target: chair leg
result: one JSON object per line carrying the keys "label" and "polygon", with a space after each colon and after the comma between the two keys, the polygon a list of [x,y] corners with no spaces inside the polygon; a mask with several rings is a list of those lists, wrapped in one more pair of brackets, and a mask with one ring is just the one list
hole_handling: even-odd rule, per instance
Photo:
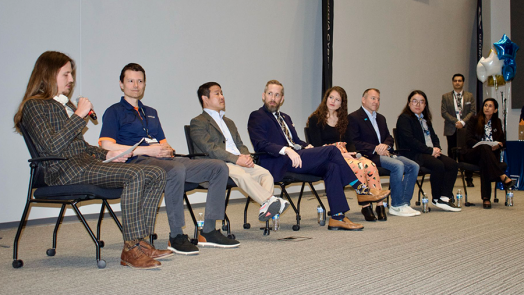
{"label": "chair leg", "polygon": [[300,213],[297,209],[291,198],[287,192],[285,188],[285,184],[281,183],[278,183],[281,188],[281,193],[280,195],[281,199],[284,195],[287,198],[296,215],[297,224],[293,225],[292,229],[297,232],[300,228]]}
{"label": "chair leg", "polygon": [[461,169],[461,175],[463,186],[464,191],[465,201],[464,205],[467,207],[471,206],[475,206],[475,204],[469,202],[468,199],[467,187],[465,179],[465,171]]}
{"label": "chair leg", "polygon": [[29,191],[29,196],[24,209],[14,240],[13,251],[13,260],[12,264],[13,268],[19,268],[23,266],[23,261],[18,259],[18,245],[19,239],[21,235],[22,229],[24,228],[29,211],[29,208],[31,203],[30,199],[31,195],[31,191]]}
{"label": "chair leg", "polygon": [[313,194],[317,200],[319,204],[323,210],[323,224],[321,221],[320,225],[323,226],[325,225],[325,221],[327,220],[326,213],[327,211],[324,205],[319,196],[312,183],[310,182],[308,182],[309,185]]}
{"label": "chair leg", "polygon": [[123,228],[121,223],[116,215],[107,201],[107,200],[104,199],[103,202],[109,213],[115,222],[121,232],[123,232]]}
{"label": "chair leg", "polygon": [[[65,213],[65,208],[66,204],[62,204],[59,215],[57,219],[53,233],[53,238],[52,249],[56,249],[57,239],[57,235],[59,227],[62,222],[64,213]],[[50,256],[54,256],[55,255],[51,255],[47,254]]]}
{"label": "chair leg", "polygon": [[70,203],[75,212],[89,234],[95,244],[96,248],[96,256],[97,264],[99,268],[105,268],[106,264],[105,260],[100,259],[100,244],[93,232],[80,211],[77,206],[78,201],[74,201]]}
{"label": "chair leg", "polygon": [[419,182],[418,178],[416,182],[416,183],[419,189],[418,194],[418,202],[417,200],[416,204],[418,207],[421,203],[421,195],[425,194],[422,187],[424,182],[425,177],[425,173],[422,177],[421,181]]}
{"label": "chair leg", "polygon": [[184,199],[189,212],[191,217],[194,224],[194,229],[195,227],[194,234],[194,238],[190,240],[192,241],[190,242],[197,246],[198,242],[198,224],[193,211],[190,203],[186,193],[184,193]]}
{"label": "chair leg", "polygon": [[246,200],[246,203],[244,211],[244,221],[243,228],[245,229],[249,229],[250,227],[250,223],[247,222],[247,212],[251,199],[249,196]]}

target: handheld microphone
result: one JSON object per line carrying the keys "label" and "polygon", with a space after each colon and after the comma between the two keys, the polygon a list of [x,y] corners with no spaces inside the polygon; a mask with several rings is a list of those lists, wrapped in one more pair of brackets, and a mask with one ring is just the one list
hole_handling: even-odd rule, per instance
{"label": "handheld microphone", "polygon": [[[97,120],[97,116],[95,112],[91,109],[88,114],[91,118],[91,119],[96,121]],[[81,97],[84,97],[80,95],[80,96],[77,97],[75,103],[76,101],[75,105],[78,106],[78,102]]]}

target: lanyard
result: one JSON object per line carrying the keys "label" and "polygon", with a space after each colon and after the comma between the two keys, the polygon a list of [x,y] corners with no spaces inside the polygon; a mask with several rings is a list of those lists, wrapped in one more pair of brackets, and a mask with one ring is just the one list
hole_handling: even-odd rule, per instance
{"label": "lanyard", "polygon": [[[137,114],[134,115],[136,116],[139,118],[142,125],[143,130],[145,131],[147,136],[149,139],[153,139],[149,134],[148,130],[148,126],[147,117],[143,109],[144,108],[139,108],[139,110],[137,110]],[[143,116],[143,120],[142,117],[141,115],[140,117],[140,112],[138,111],[141,111]],[[145,125],[144,123],[145,120]],[[138,113],[138,116],[137,115]]]}

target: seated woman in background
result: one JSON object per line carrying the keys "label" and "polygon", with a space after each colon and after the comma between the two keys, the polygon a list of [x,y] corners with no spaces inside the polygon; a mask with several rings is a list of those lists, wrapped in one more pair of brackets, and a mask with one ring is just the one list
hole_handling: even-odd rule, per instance
{"label": "seated woman in background", "polygon": [[[327,90],[320,104],[317,109],[308,119],[307,125],[309,129],[309,136],[310,144],[316,147],[332,144],[336,145],[341,151],[343,156],[350,167],[360,181],[368,187],[371,191],[376,191],[372,194],[384,196],[378,202],[376,210],[379,221],[387,221],[387,216],[382,201],[389,193],[389,190],[379,192],[382,188],[377,168],[373,162],[363,157],[357,160],[355,152],[347,152],[354,151],[354,146],[350,141],[349,130],[348,126],[347,95],[343,88],[336,86]],[[366,221],[375,221],[377,218],[373,212],[370,200],[358,196],[358,203],[363,206],[361,211],[364,216]]]}
{"label": "seated woman in background", "polygon": [[[481,182],[481,195],[483,202],[483,206],[486,210],[491,208],[491,182],[500,179],[506,188],[512,187],[512,180],[499,168],[500,149],[505,146],[506,141],[502,127],[501,121],[498,117],[498,102],[492,98],[486,98],[483,103],[483,107],[479,110],[478,114],[470,119],[467,123],[466,143],[467,149],[463,157],[465,162],[480,166]],[[472,147],[480,141],[499,142],[492,146],[486,144],[481,144],[474,148]]]}
{"label": "seated woman in background", "polygon": [[421,167],[425,167],[432,171],[430,178],[433,205],[447,211],[462,211],[453,202],[453,188],[457,177],[458,167],[457,163],[452,159],[442,154],[439,139],[435,133],[431,121],[431,114],[426,94],[420,90],[415,90],[410,93],[405,107],[398,119],[396,123],[398,148],[404,156],[418,163]]}

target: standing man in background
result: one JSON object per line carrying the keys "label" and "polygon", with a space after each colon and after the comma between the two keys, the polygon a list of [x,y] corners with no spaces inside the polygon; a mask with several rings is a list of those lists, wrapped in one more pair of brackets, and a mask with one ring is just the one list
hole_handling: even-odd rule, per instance
{"label": "standing man in background", "polygon": [[[465,142],[464,142],[466,129],[465,128],[466,122],[476,113],[475,100],[472,93],[463,90],[465,79],[463,75],[459,73],[452,76],[452,82],[454,90],[442,95],[441,110],[441,114],[444,119],[444,134],[447,138],[448,146],[448,156],[453,157],[452,149],[458,146],[459,147],[465,146]],[[466,171],[466,179],[468,187],[474,187],[471,171]]]}

